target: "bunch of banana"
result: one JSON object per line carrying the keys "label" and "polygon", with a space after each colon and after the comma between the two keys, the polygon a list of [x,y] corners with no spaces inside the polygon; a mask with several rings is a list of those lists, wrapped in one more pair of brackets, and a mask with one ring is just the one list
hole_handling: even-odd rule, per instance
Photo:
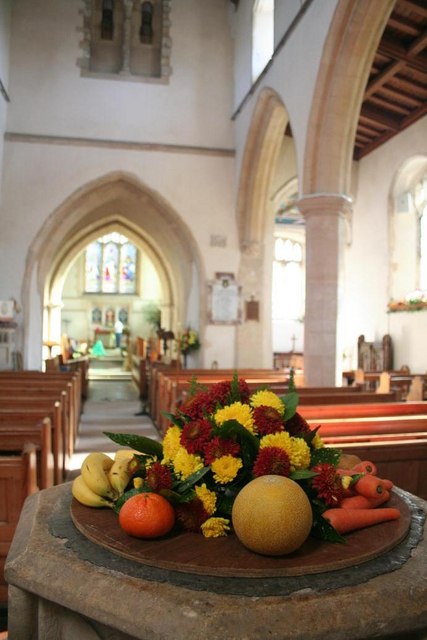
{"label": "bunch of banana", "polygon": [[113,489],[119,495],[123,494],[130,481],[130,480],[139,466],[139,462],[135,457],[133,451],[123,449],[116,452],[114,461],[108,472],[108,478]]}
{"label": "bunch of banana", "polygon": [[115,502],[124,492],[132,476],[139,464],[132,451],[126,450],[119,450],[114,459],[101,452],[90,453],[84,460],[81,466],[81,474],[72,482],[72,494],[82,504],[93,507],[113,507]]}

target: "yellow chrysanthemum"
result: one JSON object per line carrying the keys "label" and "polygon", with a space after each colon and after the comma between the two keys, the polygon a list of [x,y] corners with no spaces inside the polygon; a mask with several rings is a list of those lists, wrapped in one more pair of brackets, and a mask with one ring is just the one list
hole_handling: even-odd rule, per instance
{"label": "yellow chrysanthemum", "polygon": [[181,431],[178,426],[170,426],[167,430],[163,439],[163,462],[169,462],[173,460],[178,451],[181,447],[180,441]]}
{"label": "yellow chrysanthemum", "polygon": [[310,464],[311,456],[310,449],[306,442],[301,438],[291,437],[292,445],[290,459],[291,471],[305,469],[309,468]]}
{"label": "yellow chrysanthemum", "polygon": [[285,411],[285,406],[281,399],[273,392],[266,390],[260,390],[250,397],[250,401],[251,407],[266,406],[271,407],[277,410],[280,415],[283,416]]}
{"label": "yellow chrysanthemum", "polygon": [[200,456],[188,453],[184,447],[180,447],[173,459],[173,465],[175,473],[183,480],[187,479],[190,475],[203,468],[203,462]]}
{"label": "yellow chrysanthemum", "polygon": [[206,484],[202,484],[201,486],[196,486],[195,491],[197,496],[201,501],[206,512],[211,515],[215,512],[217,496],[214,492],[207,489]]}
{"label": "yellow chrysanthemum", "polygon": [[253,434],[255,434],[255,429],[252,410],[249,405],[238,402],[234,402],[234,403],[216,411],[214,418],[217,424],[221,425],[228,420],[236,420],[246,429]]}
{"label": "yellow chrysanthemum", "polygon": [[225,484],[233,481],[243,464],[240,458],[236,458],[231,455],[225,455],[213,461],[211,465],[215,481],[221,484]]}
{"label": "yellow chrysanthemum", "polygon": [[324,443],[318,433],[317,432],[313,438],[311,443],[314,449],[318,449],[324,447]]}
{"label": "yellow chrysanthemum", "polygon": [[207,520],[201,525],[201,529],[204,537],[208,538],[226,536],[228,531],[230,530],[229,521],[228,519],[217,517],[212,517]]}
{"label": "yellow chrysanthemum", "polygon": [[260,448],[269,447],[278,447],[284,450],[288,455],[291,459],[292,449],[292,438],[288,432],[277,432],[279,433],[269,434],[263,437],[260,441]]}

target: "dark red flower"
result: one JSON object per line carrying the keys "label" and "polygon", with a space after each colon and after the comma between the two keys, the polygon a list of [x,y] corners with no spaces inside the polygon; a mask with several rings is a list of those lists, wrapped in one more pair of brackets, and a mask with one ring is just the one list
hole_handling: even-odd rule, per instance
{"label": "dark red flower", "polygon": [[146,470],[146,476],[145,480],[147,484],[151,487],[154,492],[158,492],[162,489],[170,489],[172,486],[172,477],[170,469],[159,462],[155,462]]}
{"label": "dark red flower", "polygon": [[[214,406],[218,403],[223,406],[228,404],[230,402],[231,386],[232,385],[231,381],[221,381],[211,386],[209,393],[210,398],[214,405]],[[247,403],[250,396],[250,391],[247,382],[243,379],[239,379],[238,382],[239,396],[240,396],[239,400],[243,403]]]}
{"label": "dark red flower", "polygon": [[290,419],[285,422],[285,428],[291,436],[298,437],[302,437],[306,434],[310,434],[311,430],[306,420],[297,412]]}
{"label": "dark red flower", "polygon": [[278,411],[273,407],[261,405],[262,406],[255,407],[253,411],[253,416],[257,431],[261,435],[265,435],[275,433],[284,430],[283,420]]}
{"label": "dark red flower", "polygon": [[189,531],[200,533],[200,527],[209,517],[209,515],[205,509],[201,500],[196,498],[189,502],[176,505],[175,510],[177,519],[186,530]]}
{"label": "dark red flower", "polygon": [[257,477],[265,475],[279,475],[288,477],[290,472],[290,462],[288,454],[281,447],[265,447],[260,450],[253,466],[253,475]]}
{"label": "dark red flower", "polygon": [[238,456],[240,452],[240,445],[232,439],[224,439],[216,436],[205,445],[204,450],[204,454],[205,464],[209,465],[216,459],[226,455]]}
{"label": "dark red flower", "polygon": [[201,419],[214,411],[216,404],[215,400],[213,400],[209,394],[209,391],[200,391],[181,407],[181,412],[193,420]]}
{"label": "dark red flower", "polygon": [[211,435],[212,429],[210,422],[206,419],[197,419],[185,424],[181,432],[180,441],[189,453],[196,454],[202,452],[205,444],[209,441]]}
{"label": "dark red flower", "polygon": [[318,497],[324,501],[329,506],[337,506],[340,501],[345,495],[345,491],[342,486],[341,477],[337,474],[333,465],[326,463],[322,463],[313,467],[311,471],[318,472],[317,476],[313,477],[312,482],[312,487],[317,493]]}

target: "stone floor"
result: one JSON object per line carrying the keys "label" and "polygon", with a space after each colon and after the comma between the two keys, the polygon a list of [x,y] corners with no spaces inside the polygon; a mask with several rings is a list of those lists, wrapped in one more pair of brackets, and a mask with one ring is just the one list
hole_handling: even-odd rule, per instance
{"label": "stone floor", "polygon": [[91,451],[102,451],[108,453],[116,451],[118,446],[102,433],[105,431],[127,433],[135,433],[159,440],[161,438],[148,415],[138,415],[141,409],[141,405],[136,388],[129,376],[125,377],[119,371],[117,377],[110,368],[103,379],[97,376],[92,378],[90,371],[88,397],[84,405],[80,421],[79,431],[74,454],[70,462],[67,480],[71,479],[77,475],[84,457]]}

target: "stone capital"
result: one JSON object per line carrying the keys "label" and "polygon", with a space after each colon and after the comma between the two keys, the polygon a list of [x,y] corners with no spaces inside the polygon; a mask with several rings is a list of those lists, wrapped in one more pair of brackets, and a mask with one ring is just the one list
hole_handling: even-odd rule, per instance
{"label": "stone capital", "polygon": [[296,202],[296,205],[304,217],[311,215],[341,215],[345,217],[351,215],[352,209],[352,199],[344,194],[326,193],[314,193],[312,194],[305,195]]}

